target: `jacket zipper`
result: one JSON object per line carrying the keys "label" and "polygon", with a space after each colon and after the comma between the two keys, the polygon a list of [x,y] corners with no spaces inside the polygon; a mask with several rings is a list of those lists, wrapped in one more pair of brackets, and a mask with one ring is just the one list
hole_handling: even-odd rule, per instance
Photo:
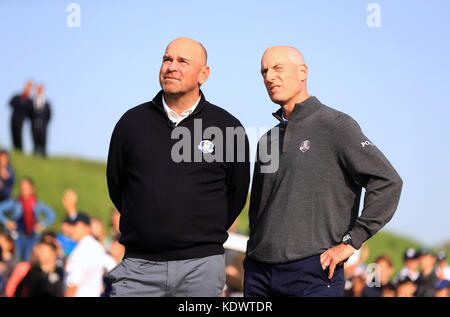
{"label": "jacket zipper", "polygon": [[286,152],[286,145],[287,131],[289,123],[289,120],[286,124],[283,134],[283,140],[282,149],[282,153]]}

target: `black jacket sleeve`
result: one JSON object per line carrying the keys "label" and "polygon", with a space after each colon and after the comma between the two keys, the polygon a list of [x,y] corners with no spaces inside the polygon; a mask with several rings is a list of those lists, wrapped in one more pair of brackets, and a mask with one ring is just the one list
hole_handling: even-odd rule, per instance
{"label": "black jacket sleeve", "polygon": [[341,115],[337,119],[334,139],[337,147],[340,162],[356,184],[366,189],[364,200],[364,206],[360,216],[356,220],[353,227],[350,231],[353,247],[359,249],[363,243],[381,229],[393,216],[397,208],[399,202],[402,186],[402,180],[394,168],[383,154],[362,132],[360,127],[357,122],[347,115]]}
{"label": "black jacket sleeve", "polygon": [[51,108],[49,103],[47,101],[46,103],[46,107],[45,107],[46,109],[45,120],[47,124],[51,119]]}
{"label": "black jacket sleeve", "polygon": [[[249,144],[247,136],[242,126],[240,128],[244,134],[236,134],[234,140],[234,157],[233,162],[227,162],[227,193],[228,211],[227,230],[230,227],[241,212],[246,204],[250,179]],[[242,147],[243,140],[244,142]]]}
{"label": "black jacket sleeve", "polygon": [[9,102],[9,106],[14,109],[15,106],[17,102],[17,98],[18,98],[17,96],[13,96]]}
{"label": "black jacket sleeve", "polygon": [[124,170],[126,154],[124,135],[123,126],[122,128],[121,120],[119,120],[114,129],[112,135],[109,148],[107,163],[107,169],[106,173],[107,179],[107,183],[110,197],[117,210],[120,212],[122,205],[122,190],[124,185],[125,179],[124,174],[125,176]]}

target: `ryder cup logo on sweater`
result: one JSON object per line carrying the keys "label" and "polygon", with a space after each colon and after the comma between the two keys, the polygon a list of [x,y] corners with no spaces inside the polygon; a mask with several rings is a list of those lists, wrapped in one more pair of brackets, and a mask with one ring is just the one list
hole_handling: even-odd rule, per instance
{"label": "ryder cup logo on sweater", "polygon": [[304,153],[305,152],[309,150],[310,148],[310,141],[308,140],[304,140],[306,141],[303,141],[299,148],[300,151]]}
{"label": "ryder cup logo on sweater", "polygon": [[212,153],[214,150],[214,145],[211,141],[207,140],[202,140],[199,145],[198,148],[201,152],[206,153]]}

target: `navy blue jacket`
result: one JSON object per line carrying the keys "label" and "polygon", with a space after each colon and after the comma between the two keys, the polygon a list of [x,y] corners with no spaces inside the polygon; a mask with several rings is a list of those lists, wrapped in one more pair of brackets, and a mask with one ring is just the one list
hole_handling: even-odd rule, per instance
{"label": "navy blue jacket", "polygon": [[[226,146],[231,138],[226,135],[227,128],[243,128],[239,121],[225,110],[207,102],[202,93],[200,101],[194,111],[176,127],[169,119],[162,105],[163,90],[154,99],[131,109],[124,114],[115,126],[111,139],[107,165],[107,180],[110,197],[121,215],[120,224],[121,237],[120,241],[126,248],[126,256],[139,257],[157,261],[179,260],[202,257],[224,253],[223,244],[228,237],[227,230],[242,210],[246,202],[250,178],[249,171],[249,150],[248,141],[244,130],[244,149]],[[219,142],[218,136],[206,137],[207,129],[216,127],[221,130],[225,142]],[[176,162],[173,158],[173,150],[189,157],[187,161]],[[172,138],[173,133],[189,132],[190,137]],[[223,160],[210,160],[217,153],[223,153]],[[201,124],[200,136],[196,135],[194,126]],[[240,162],[235,158],[242,153],[244,160]],[[187,142],[185,148],[179,148],[180,142]],[[233,159],[227,159],[225,154],[233,153]]]}

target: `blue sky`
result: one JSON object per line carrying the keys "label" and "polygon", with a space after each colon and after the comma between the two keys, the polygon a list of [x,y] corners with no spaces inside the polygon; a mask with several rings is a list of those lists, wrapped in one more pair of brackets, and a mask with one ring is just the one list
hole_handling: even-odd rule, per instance
{"label": "blue sky", "polygon": [[[271,113],[278,108],[268,98],[259,72],[261,55],[268,46],[280,44],[291,45],[301,50],[309,67],[308,90],[325,104],[348,114],[357,120],[365,133],[387,156],[404,180],[404,188],[398,211],[387,228],[431,245],[450,240],[450,210],[444,199],[450,193],[447,184],[450,174],[449,118],[450,64],[449,60],[450,2],[446,0],[422,1],[375,1],[380,7],[381,27],[371,29],[367,24],[367,5],[373,1],[255,1],[61,1],[2,1],[0,7],[0,145],[11,146],[8,100],[21,89],[26,78],[31,78],[46,85],[48,98],[53,109],[48,148],[50,155],[69,155],[106,161],[109,140],[114,124],[127,109],[151,99],[159,91],[158,74],[162,55],[167,44],[176,37],[187,36],[202,42],[208,51],[211,75],[203,90],[208,100],[223,107],[239,119],[245,127],[271,127],[276,123]],[[76,2],[81,7],[81,24],[79,28],[67,27],[67,4]],[[31,138],[25,129],[25,151],[31,150]]]}

